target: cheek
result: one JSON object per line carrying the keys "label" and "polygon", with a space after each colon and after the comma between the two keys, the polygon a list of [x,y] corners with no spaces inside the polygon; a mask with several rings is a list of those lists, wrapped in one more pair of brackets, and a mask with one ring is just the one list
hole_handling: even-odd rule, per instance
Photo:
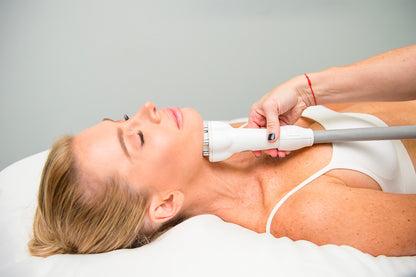
{"label": "cheek", "polygon": [[191,150],[192,146],[188,143],[177,136],[175,137],[158,137],[153,139],[154,146],[150,148],[152,152],[148,154],[149,170],[157,173],[159,179],[179,179],[183,177],[184,169],[189,169],[195,161],[195,151]]}
{"label": "cheek", "polygon": [[188,158],[184,157],[184,153],[186,152],[186,147],[176,138],[172,136],[169,137],[163,136],[152,137],[151,146],[150,141],[146,153],[146,159],[147,163],[146,167],[154,176],[156,178],[163,182],[167,179],[176,179],[180,173],[186,166]]}
{"label": "cheek", "polygon": [[180,154],[181,150],[183,147],[183,145],[181,145],[180,141],[174,138],[174,136],[165,135],[163,136],[157,136],[152,138],[152,145],[149,147],[152,152],[152,156],[159,160],[163,161],[168,159],[170,158],[174,158],[178,155]]}

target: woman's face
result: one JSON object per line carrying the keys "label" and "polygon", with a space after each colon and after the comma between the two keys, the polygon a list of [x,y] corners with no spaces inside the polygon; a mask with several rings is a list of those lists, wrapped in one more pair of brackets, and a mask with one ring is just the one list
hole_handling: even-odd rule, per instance
{"label": "woman's face", "polygon": [[140,190],[144,189],[152,191],[163,191],[167,189],[177,189],[192,182],[204,160],[202,156],[203,124],[201,116],[194,109],[165,108],[158,111],[153,103],[148,102],[133,116],[127,120],[105,120],[100,123],[77,134],[74,139],[74,149],[76,157],[84,175],[98,183],[112,177],[119,176],[130,185]]}

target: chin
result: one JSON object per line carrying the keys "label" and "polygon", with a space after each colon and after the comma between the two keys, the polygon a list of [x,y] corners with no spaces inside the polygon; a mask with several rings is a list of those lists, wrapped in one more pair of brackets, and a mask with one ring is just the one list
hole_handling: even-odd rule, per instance
{"label": "chin", "polygon": [[189,146],[188,150],[192,151],[194,155],[202,158],[203,146],[203,120],[200,114],[195,110],[191,108],[183,108],[182,111],[184,118],[183,125],[186,132],[187,139],[189,143],[188,146]]}
{"label": "chin", "polygon": [[181,109],[181,110],[183,114],[184,120],[184,126],[187,125],[192,125],[192,128],[196,128],[193,126],[200,126],[201,132],[203,129],[203,120],[200,114],[195,109],[189,108],[185,108]]}

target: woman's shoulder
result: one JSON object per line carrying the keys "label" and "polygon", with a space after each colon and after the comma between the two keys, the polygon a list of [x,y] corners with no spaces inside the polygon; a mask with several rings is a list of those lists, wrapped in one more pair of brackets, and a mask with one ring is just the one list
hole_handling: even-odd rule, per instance
{"label": "woman's shoulder", "polygon": [[[416,195],[409,195],[386,193],[378,190],[349,187],[339,178],[323,175],[315,180],[288,199],[274,218],[271,231],[274,236],[279,237],[286,236],[294,240],[302,239],[311,241],[319,245],[327,244],[348,245],[370,254],[375,255],[385,254],[390,255],[401,255],[406,254],[408,242],[406,241],[414,231],[414,227],[409,228],[407,219],[414,217],[416,210],[414,203]],[[392,240],[391,235],[395,229],[404,236],[397,241]]]}

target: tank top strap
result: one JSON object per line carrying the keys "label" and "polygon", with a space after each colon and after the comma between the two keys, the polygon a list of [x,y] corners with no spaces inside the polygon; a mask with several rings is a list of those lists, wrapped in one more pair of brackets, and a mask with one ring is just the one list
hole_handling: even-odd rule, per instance
{"label": "tank top strap", "polygon": [[274,207],[269,216],[267,221],[266,228],[266,233],[271,234],[271,225],[274,217],[278,210],[284,203],[287,199],[299,190],[317,178],[321,176],[330,170],[332,168],[329,166],[325,166],[325,167],[315,173],[309,177],[297,186],[295,187],[290,191],[282,198],[280,200]]}

